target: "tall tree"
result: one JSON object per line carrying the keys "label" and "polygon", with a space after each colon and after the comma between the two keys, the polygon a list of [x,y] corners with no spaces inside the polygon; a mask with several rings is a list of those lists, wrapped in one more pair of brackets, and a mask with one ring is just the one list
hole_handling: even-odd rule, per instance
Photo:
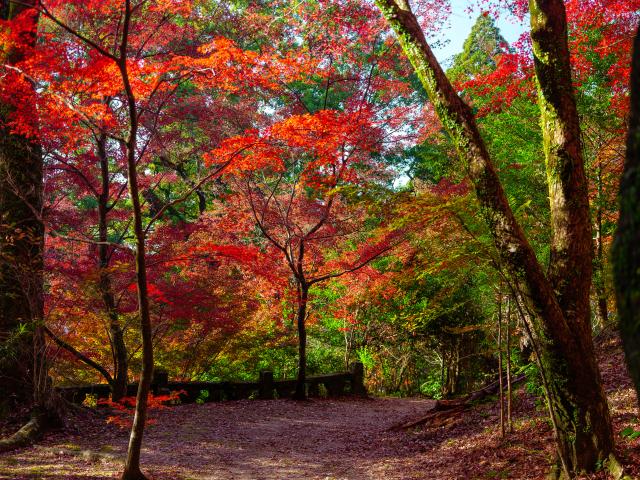
{"label": "tall tree", "polygon": [[43,165],[40,145],[33,135],[38,123],[35,108],[35,93],[31,83],[11,68],[28,57],[31,49],[35,46],[38,16],[32,8],[36,2],[24,2],[17,4],[2,0],[0,7],[5,49],[0,54],[5,70],[3,82],[14,82],[30,115],[29,123],[33,129],[30,133],[15,131],[15,108],[5,100],[0,106],[0,335],[2,354],[0,361],[0,381],[3,386],[0,403],[3,409],[25,404],[32,406],[32,419],[12,437],[0,441],[0,451],[28,444],[42,429],[55,413],[48,374],[44,337],[43,268],[44,228],[42,218],[42,199]]}
{"label": "tall tree", "polygon": [[[142,370],[139,381],[135,413],[124,470],[121,478],[129,480],[146,479],[140,468],[140,455],[147,410],[147,403],[153,370],[153,350],[146,261],[146,230],[143,225],[142,201],[138,181],[138,164],[141,159],[139,153],[140,102],[139,97],[147,98],[144,93],[152,96],[159,88],[148,92],[142,91],[132,70],[136,67],[131,63],[132,51],[138,52],[140,47],[135,45],[139,35],[144,33],[136,29],[135,15],[140,13],[143,3],[134,4],[127,0],[101,10],[94,4],[78,3],[77,17],[71,14],[71,9],[51,10],[45,2],[39,1],[35,4],[41,14],[73,38],[78,48],[92,52],[89,56],[100,66],[99,71],[109,69],[116,82],[111,84],[121,96],[123,107],[121,129],[118,135],[126,165],[127,185],[132,205],[131,219],[134,231],[136,284],[139,322],[142,340]],[[106,46],[90,38],[96,35],[94,31],[87,32],[92,26],[95,30],[98,24],[104,30],[115,32],[113,44]],[[111,18],[99,18],[101,13]],[[147,40],[142,40],[143,46]]]}
{"label": "tall tree", "polygon": [[485,14],[481,14],[477,19],[464,43],[462,52],[454,56],[452,65],[447,74],[451,80],[455,81],[471,79],[478,75],[488,74],[496,69],[499,56],[508,50],[508,43],[501,34],[492,16]]}
{"label": "tall tree", "polygon": [[349,192],[361,191],[372,171],[370,153],[380,135],[362,108],[354,112],[337,112],[324,109],[315,114],[292,116],[272,126],[269,132],[228,139],[215,155],[222,159],[238,155],[237,166],[262,166],[257,171],[241,170],[231,183],[240,194],[240,208],[247,210],[253,228],[257,227],[273,254],[281,257],[295,286],[295,321],[298,333],[298,370],[295,399],[306,400],[307,321],[311,288],[321,283],[359,270],[390,249],[393,235],[383,236],[382,240],[374,243],[362,223],[364,209],[349,199]]}
{"label": "tall tree", "polygon": [[417,19],[406,0],[376,0],[378,6],[397,35],[402,48],[414,67],[443,125],[449,132],[459,155],[465,162],[484,216],[502,261],[518,285],[532,313],[535,341],[547,394],[551,418],[555,429],[560,470],[558,474],[570,478],[584,471],[595,471],[603,461],[611,461],[611,468],[618,468],[612,455],[614,443],[610,417],[594,354],[590,327],[591,237],[587,190],[580,141],[580,131],[573,92],[567,36],[566,12],[563,1],[530,1],[531,33],[539,94],[550,200],[552,231],[552,250],[549,276],[545,274],[510,206],[471,109],[458,95],[433,54]]}
{"label": "tall tree", "polygon": [[[42,159],[38,143],[31,138],[12,131],[11,125],[13,109],[5,103],[1,106],[0,145],[0,261],[0,326],[2,333],[3,358],[0,367],[0,378],[6,390],[1,401],[6,407],[12,395],[12,403],[31,401],[32,393],[33,364],[31,352],[35,332],[34,327],[42,318],[42,262],[43,228],[41,219]],[[6,21],[2,28],[13,29],[14,36],[23,33],[17,23],[12,27],[10,23],[20,15],[30,15],[32,31],[29,35],[35,36],[36,20],[24,7],[2,1],[2,20]],[[28,46],[24,48],[5,42],[6,47],[2,54],[2,60],[5,65],[12,66],[23,59],[27,52]],[[26,98],[34,99],[30,85],[15,74],[12,80],[21,82]]]}
{"label": "tall tree", "polygon": [[627,364],[640,399],[640,247],[640,175],[640,25],[634,43],[630,84],[631,94],[629,129],[627,140],[627,150],[623,176],[620,187],[620,216],[615,238],[613,253],[617,302],[621,335],[623,339]]}

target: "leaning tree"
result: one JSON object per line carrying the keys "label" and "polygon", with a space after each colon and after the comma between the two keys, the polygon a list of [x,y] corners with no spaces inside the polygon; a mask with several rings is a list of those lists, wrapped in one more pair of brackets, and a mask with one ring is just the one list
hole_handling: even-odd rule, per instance
{"label": "leaning tree", "polygon": [[556,435],[558,462],[557,475],[571,478],[583,472],[592,472],[607,461],[609,469],[620,475],[620,468],[613,455],[614,441],[610,415],[593,349],[589,296],[592,274],[592,244],[587,183],[580,134],[580,127],[572,81],[565,6],[562,0],[529,0],[532,46],[540,109],[551,216],[551,250],[548,271],[543,268],[513,212],[472,110],[459,95],[433,54],[418,20],[407,0],[375,0],[378,6],[397,36],[405,54],[411,62],[439,117],[466,166],[483,214],[501,258],[532,315],[531,331],[547,396],[551,419]]}

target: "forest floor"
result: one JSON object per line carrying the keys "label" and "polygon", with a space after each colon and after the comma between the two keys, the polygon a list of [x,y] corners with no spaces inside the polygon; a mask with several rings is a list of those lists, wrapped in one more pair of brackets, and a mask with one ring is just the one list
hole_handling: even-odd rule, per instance
{"label": "forest floor", "polygon": [[[394,432],[390,427],[422,416],[434,404],[431,400],[384,398],[371,399],[315,400],[302,403],[285,400],[261,401],[240,401],[171,407],[154,413],[155,421],[146,434],[142,462],[151,479],[380,479],[399,480],[422,479],[456,480],[485,479],[543,479],[553,456],[553,442],[544,407],[521,388],[516,391],[514,403],[515,432],[502,439],[499,433],[497,404],[493,401],[476,407],[455,418],[445,426],[424,426]],[[100,480],[118,477],[127,442],[127,430],[105,422],[105,417],[85,413],[72,416],[64,430],[52,433],[36,446],[0,457],[0,479],[73,479]],[[629,426],[638,428],[634,394],[625,371],[618,340],[614,337],[599,344],[600,363],[613,414],[619,457],[634,478],[640,478],[640,441],[620,437],[620,431]],[[604,480],[605,474],[590,477]]]}

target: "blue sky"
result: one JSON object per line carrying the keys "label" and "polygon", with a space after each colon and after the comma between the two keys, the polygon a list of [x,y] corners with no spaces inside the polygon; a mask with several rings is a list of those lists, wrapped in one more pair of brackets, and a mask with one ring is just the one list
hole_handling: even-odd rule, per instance
{"label": "blue sky", "polygon": [[[470,32],[472,27],[482,10],[476,7],[471,14],[467,12],[468,7],[476,2],[465,0],[451,0],[452,10],[448,27],[443,30],[442,35],[443,40],[448,40],[448,43],[442,47],[434,47],[434,52],[440,62],[444,62],[455,54],[461,52],[464,41]],[[516,20],[511,16],[505,14],[498,19],[497,23],[504,38],[510,43],[516,41],[522,33],[526,30],[526,26]]]}

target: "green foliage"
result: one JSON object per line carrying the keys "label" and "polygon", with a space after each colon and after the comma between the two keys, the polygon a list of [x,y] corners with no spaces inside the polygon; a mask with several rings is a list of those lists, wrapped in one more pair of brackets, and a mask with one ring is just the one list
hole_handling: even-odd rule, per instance
{"label": "green foliage", "polygon": [[375,360],[370,348],[367,346],[363,346],[356,351],[359,360],[364,366],[368,370],[372,370],[375,366]]}
{"label": "green foliage", "polygon": [[209,396],[209,391],[207,390],[201,390],[199,393],[198,397],[196,399],[196,403],[199,404],[204,404],[207,400]]}
{"label": "green foliage", "polygon": [[420,385],[420,393],[430,398],[437,399],[442,399],[442,392],[443,386],[440,378],[434,377],[430,377],[428,380]]}
{"label": "green foliage", "polygon": [[525,388],[527,392],[540,398],[544,396],[544,387],[541,382],[540,372],[537,364],[532,362],[524,365],[519,368],[516,372],[517,375],[522,374],[526,374],[526,379]]}
{"label": "green foliage", "polygon": [[620,432],[620,436],[633,440],[640,438],[640,430],[635,430],[633,427],[629,426],[624,429]]}
{"label": "green foliage", "polygon": [[451,67],[446,73],[453,81],[469,79],[481,74],[486,74],[496,68],[497,64],[497,57],[509,49],[507,42],[501,34],[492,16],[481,14],[477,19],[469,35],[463,45],[463,51],[455,56]]}
{"label": "green foliage", "polygon": [[[401,154],[388,156],[385,161],[411,178],[436,184],[443,178],[451,178],[451,162],[457,163],[445,144],[436,144],[429,142],[425,142],[404,150]],[[460,168],[458,177],[453,180],[460,180],[464,177]]]}

